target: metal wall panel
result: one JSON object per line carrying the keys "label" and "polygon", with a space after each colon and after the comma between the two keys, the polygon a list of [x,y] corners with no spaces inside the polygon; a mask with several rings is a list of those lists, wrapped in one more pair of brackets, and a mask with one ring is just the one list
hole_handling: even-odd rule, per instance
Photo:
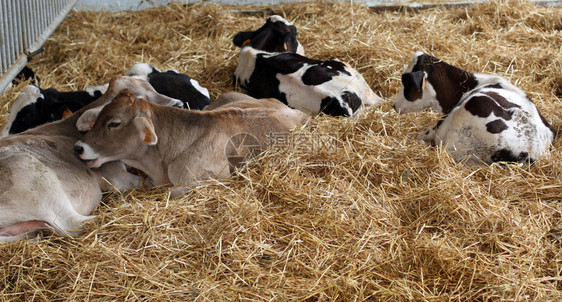
{"label": "metal wall panel", "polygon": [[47,39],[62,21],[78,0],[0,0],[0,92],[4,90],[12,80],[26,64],[28,60],[28,56],[40,49]]}

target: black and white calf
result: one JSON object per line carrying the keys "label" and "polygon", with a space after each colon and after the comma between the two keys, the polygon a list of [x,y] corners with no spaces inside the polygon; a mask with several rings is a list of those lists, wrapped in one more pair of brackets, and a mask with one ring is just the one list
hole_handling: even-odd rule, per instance
{"label": "black and white calf", "polygon": [[[0,138],[13,134],[19,133],[45,123],[62,119],[65,115],[76,111],[94,101],[106,91],[108,84],[100,86],[89,87],[82,91],[76,91],[62,92],[52,88],[42,89],[32,85],[28,85],[12,105],[8,122],[0,133]],[[126,74],[147,81],[159,93],[175,99],[182,100],[184,108],[201,109],[210,103],[208,90],[200,86],[197,81],[184,74],[169,70],[162,72],[148,64],[141,63],[133,66]]]}
{"label": "black and white calf", "polygon": [[402,76],[402,87],[394,103],[395,110],[401,113],[415,112],[430,108],[446,115],[441,121],[420,134],[420,139],[433,144],[445,146],[457,161],[466,160],[470,164],[492,163],[501,161],[525,163],[531,163],[548,152],[549,148],[555,137],[555,133],[550,125],[539,112],[536,106],[524,92],[499,75],[472,73],[450,65],[432,56],[417,51]]}
{"label": "black and white calf", "polygon": [[36,75],[34,71],[29,67],[25,65],[22,69],[16,76],[12,81],[10,87],[13,85],[17,85],[21,83],[29,80],[29,83],[34,85],[39,86],[40,82],[40,77]]}
{"label": "black and white calf", "polygon": [[266,19],[266,24],[252,35],[248,32],[240,32],[233,39],[234,44],[241,47],[238,64],[234,74],[236,83],[249,95],[256,98],[276,98],[291,107],[310,114],[317,114],[321,112],[335,116],[353,116],[361,106],[370,107],[382,102],[382,98],[376,95],[367,84],[362,75],[345,63],[334,59],[323,61],[308,58],[298,53],[302,48],[296,39],[296,28],[284,19],[278,16],[272,16]]}
{"label": "black and white calf", "polygon": [[207,89],[200,86],[197,81],[186,75],[173,70],[161,71],[155,67],[145,63],[138,63],[131,67],[125,74],[127,76],[133,76],[144,79],[152,85],[157,92],[173,98],[179,99],[184,102],[184,108],[201,110],[207,105],[211,103],[209,93]]}
{"label": "black and white calf", "polygon": [[107,90],[108,84],[100,86],[88,87],[83,91],[69,91],[67,92],[59,91],[53,88],[46,89],[42,89],[33,85],[26,86],[22,92],[12,105],[8,122],[0,133],[0,138],[13,134],[19,133],[45,123],[59,120],[89,104],[101,96]]}
{"label": "black and white calf", "polygon": [[248,45],[255,49],[276,53],[287,52],[296,53],[304,56],[304,49],[297,39],[297,31],[296,27],[283,18],[277,15],[274,15],[266,18],[266,23],[256,31],[245,31],[237,33],[232,41],[236,46],[241,47]]}

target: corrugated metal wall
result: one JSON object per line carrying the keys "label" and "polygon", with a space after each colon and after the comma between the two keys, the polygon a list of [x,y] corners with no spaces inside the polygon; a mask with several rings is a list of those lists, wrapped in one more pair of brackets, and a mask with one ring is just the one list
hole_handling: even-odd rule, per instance
{"label": "corrugated metal wall", "polygon": [[61,22],[78,0],[0,0],[0,92],[4,90],[11,81],[26,64],[29,56],[39,50],[47,39]]}

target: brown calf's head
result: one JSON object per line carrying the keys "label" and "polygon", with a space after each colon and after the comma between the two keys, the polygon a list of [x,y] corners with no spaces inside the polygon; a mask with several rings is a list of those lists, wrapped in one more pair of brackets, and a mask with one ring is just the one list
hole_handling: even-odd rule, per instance
{"label": "brown calf's head", "polygon": [[93,168],[101,166],[105,162],[124,159],[133,159],[143,154],[148,146],[156,145],[158,141],[151,118],[151,113],[148,102],[138,98],[129,91],[125,89],[103,108],[94,108],[87,111],[81,116],[77,123],[77,127],[83,129],[91,128],[83,138],[75,144],[74,150],[81,159],[88,161],[88,166]]}

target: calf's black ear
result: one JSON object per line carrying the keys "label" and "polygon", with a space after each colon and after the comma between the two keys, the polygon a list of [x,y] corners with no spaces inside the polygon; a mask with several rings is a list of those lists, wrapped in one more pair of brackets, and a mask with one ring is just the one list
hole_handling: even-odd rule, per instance
{"label": "calf's black ear", "polygon": [[296,38],[295,35],[294,35],[290,33],[286,33],[284,37],[284,49],[286,52],[290,52],[295,53],[297,52],[298,43]]}
{"label": "calf's black ear", "polygon": [[423,91],[425,89],[425,85],[426,77],[425,72],[421,71],[417,71],[413,72],[402,74],[402,82],[405,88],[406,87],[412,87],[419,91]]}
{"label": "calf's black ear", "polygon": [[236,46],[241,47],[245,46],[246,41],[249,41],[254,37],[255,33],[255,32],[246,31],[244,32],[240,32],[234,36],[233,40],[233,44]]}

